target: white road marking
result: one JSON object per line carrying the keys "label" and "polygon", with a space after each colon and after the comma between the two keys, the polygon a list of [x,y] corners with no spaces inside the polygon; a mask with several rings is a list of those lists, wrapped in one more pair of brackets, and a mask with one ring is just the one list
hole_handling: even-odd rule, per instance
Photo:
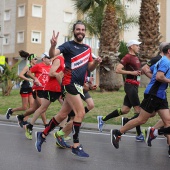
{"label": "white road marking", "polygon": [[[110,133],[109,132],[105,132],[101,133],[102,132],[96,132],[92,130],[87,130],[81,129],[80,133],[89,134],[95,135],[99,135],[110,136]],[[22,128],[20,127],[19,126],[19,125],[12,122],[11,124],[7,123],[0,123],[0,126],[4,126],[13,127]],[[131,134],[125,135],[125,134],[121,136],[123,137],[134,138],[137,136],[133,135],[129,135]],[[34,126],[34,130],[35,129],[43,130],[45,128],[41,127],[43,128],[36,126]],[[155,139],[161,139],[161,140],[166,138],[162,137],[158,137]],[[59,130],[57,128],[54,130]]]}

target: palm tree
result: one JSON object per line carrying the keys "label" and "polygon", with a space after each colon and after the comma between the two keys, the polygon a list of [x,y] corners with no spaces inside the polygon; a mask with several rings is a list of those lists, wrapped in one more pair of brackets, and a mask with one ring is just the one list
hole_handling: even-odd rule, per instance
{"label": "palm tree", "polygon": [[18,80],[19,82],[19,78],[17,74],[18,70],[18,66],[20,62],[20,59],[15,65],[11,67],[6,63],[5,66],[3,64],[2,66],[4,70],[2,71],[4,72],[0,72],[0,88],[2,88],[2,94],[3,96],[7,96],[11,94],[10,93],[13,87]]}
{"label": "palm tree", "polygon": [[[142,62],[142,64],[145,64],[147,60],[148,60],[157,55],[158,51],[158,47],[160,43],[160,40],[162,37],[159,31],[159,21],[160,15],[158,10],[158,6],[157,0],[142,0],[141,3],[140,13],[139,22],[139,36],[140,40],[142,43],[140,46],[140,51],[139,56]],[[142,76],[141,79],[141,86],[145,86],[144,87],[147,85],[149,81],[147,77],[146,76]]]}
{"label": "palm tree", "polygon": [[76,9],[77,9],[83,13],[87,12],[86,23],[89,33],[96,35],[100,39],[99,56],[102,57],[102,62],[100,65],[100,84],[99,86],[101,91],[110,91],[119,90],[119,89],[123,84],[123,82],[122,75],[118,74],[115,73],[115,68],[117,64],[119,61],[118,57],[119,55],[118,51],[119,49],[119,45],[120,37],[119,39],[120,32],[125,24],[132,23],[136,25],[137,21],[137,19],[135,23],[133,17],[130,17],[128,20],[123,6],[120,0],[74,0]]}
{"label": "palm tree", "polygon": [[160,43],[160,40],[162,37],[159,31],[159,21],[160,15],[158,10],[158,6],[157,0],[142,0],[141,4],[139,22],[139,28],[140,28],[139,32],[139,36],[140,40],[142,43],[140,46],[140,56],[142,61],[145,61],[146,59],[150,59],[155,56],[158,51],[158,47]]}

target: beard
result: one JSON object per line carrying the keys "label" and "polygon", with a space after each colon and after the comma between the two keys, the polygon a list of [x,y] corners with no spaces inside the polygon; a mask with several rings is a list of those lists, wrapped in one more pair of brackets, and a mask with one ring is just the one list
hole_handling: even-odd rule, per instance
{"label": "beard", "polygon": [[[77,42],[82,42],[85,36],[85,34],[79,33],[75,34],[74,32],[74,38],[75,38]],[[79,35],[82,35],[80,38]]]}

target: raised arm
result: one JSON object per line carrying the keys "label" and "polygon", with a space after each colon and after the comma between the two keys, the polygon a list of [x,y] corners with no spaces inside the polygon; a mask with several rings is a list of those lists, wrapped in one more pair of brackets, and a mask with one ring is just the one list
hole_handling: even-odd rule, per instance
{"label": "raised arm", "polygon": [[54,29],[53,32],[52,39],[49,41],[51,42],[51,46],[49,50],[49,54],[51,58],[52,58],[60,54],[60,50],[58,49],[56,49],[57,42],[59,34],[59,33],[58,31],[56,35]]}

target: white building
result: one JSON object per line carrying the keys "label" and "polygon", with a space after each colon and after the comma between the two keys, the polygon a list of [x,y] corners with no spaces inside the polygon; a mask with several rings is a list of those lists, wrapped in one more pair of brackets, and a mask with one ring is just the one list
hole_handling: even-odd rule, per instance
{"label": "white building", "polygon": [[[60,33],[58,41],[59,45],[68,40],[69,30],[73,28],[71,23],[78,19],[77,12],[74,7],[74,1],[70,0],[1,0],[0,3],[0,54],[6,56],[6,60],[9,65],[13,65],[19,58],[18,51],[22,49],[30,53],[34,53],[40,56],[44,52],[49,50],[50,44],[50,40],[52,36],[53,30]],[[160,22],[160,30],[163,36],[163,41],[170,41],[170,32],[167,30],[170,30],[170,22],[168,22],[168,17],[170,14],[169,7],[170,9],[170,0],[158,0],[161,15]],[[122,0],[124,4],[128,14],[133,14],[139,15],[141,0],[135,0],[133,3],[129,0]],[[130,39],[138,39],[138,35],[139,27],[126,27],[126,30],[123,34],[123,40],[127,41]],[[97,51],[99,47],[99,41],[94,37],[85,37],[85,43],[89,44],[92,48],[93,52],[97,55]],[[22,61],[19,69],[20,71],[25,64],[25,61]]]}

